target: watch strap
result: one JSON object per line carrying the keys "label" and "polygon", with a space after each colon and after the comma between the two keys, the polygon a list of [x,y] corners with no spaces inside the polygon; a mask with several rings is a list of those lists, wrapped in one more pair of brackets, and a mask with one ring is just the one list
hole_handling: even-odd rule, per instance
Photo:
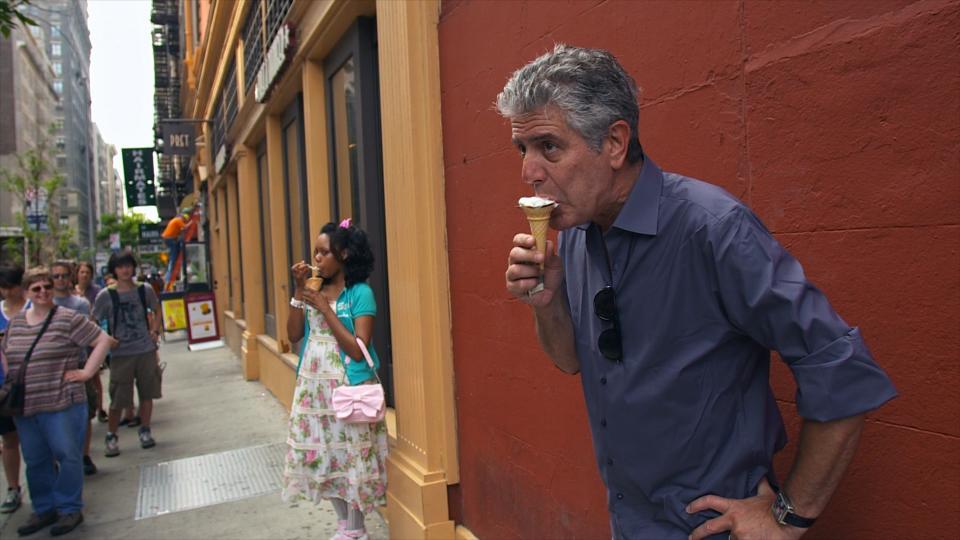
{"label": "watch strap", "polygon": [[800,528],[810,528],[815,522],[817,518],[808,518],[800,516],[792,512],[787,512],[782,518],[784,524]]}

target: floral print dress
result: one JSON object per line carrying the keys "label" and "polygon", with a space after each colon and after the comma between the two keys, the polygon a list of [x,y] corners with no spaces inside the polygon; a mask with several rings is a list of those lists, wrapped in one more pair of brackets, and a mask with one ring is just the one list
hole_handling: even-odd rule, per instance
{"label": "floral print dress", "polygon": [[345,371],[338,344],[324,318],[318,311],[308,306],[306,310],[309,327],[290,414],[290,429],[284,473],[283,500],[289,502],[308,500],[315,502],[332,498],[341,498],[366,513],[386,504],[386,459],[388,450],[386,425],[384,421],[371,424],[348,424],[337,421],[331,403],[333,390],[345,382]]}

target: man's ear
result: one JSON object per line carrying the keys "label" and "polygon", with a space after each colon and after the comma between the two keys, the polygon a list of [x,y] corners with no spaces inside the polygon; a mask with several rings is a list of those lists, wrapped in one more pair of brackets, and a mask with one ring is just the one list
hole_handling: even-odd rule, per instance
{"label": "man's ear", "polygon": [[626,163],[630,137],[630,128],[628,123],[623,120],[618,120],[609,126],[607,137],[604,142],[610,161],[610,165],[612,169],[617,170],[621,169]]}

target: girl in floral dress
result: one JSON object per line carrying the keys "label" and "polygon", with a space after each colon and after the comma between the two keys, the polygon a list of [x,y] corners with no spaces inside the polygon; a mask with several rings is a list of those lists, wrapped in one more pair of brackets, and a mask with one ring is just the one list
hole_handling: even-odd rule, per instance
{"label": "girl in floral dress", "polygon": [[379,360],[371,343],[376,309],[373,292],[365,282],[373,268],[373,256],[365,233],[347,220],[339,225],[329,223],[323,227],[314,244],[314,265],[324,282],[318,292],[305,286],[312,268],[301,260],[290,269],[297,284],[286,327],[290,342],[304,340],[292,406],[282,496],[285,501],[309,500],[318,503],[322,500],[330,500],[338,517],[338,530],[333,540],[367,539],[363,515],[385,504],[386,482],[387,432],[385,422],[351,424],[338,422],[331,405],[332,391],[343,383],[352,385],[376,382],[375,372],[368,367],[356,338],[364,340],[377,368]]}

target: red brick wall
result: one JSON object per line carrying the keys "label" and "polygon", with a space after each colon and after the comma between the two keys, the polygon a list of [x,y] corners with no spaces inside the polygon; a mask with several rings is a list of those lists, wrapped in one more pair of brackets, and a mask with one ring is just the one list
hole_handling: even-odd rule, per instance
{"label": "red brick wall", "polygon": [[[808,273],[849,323],[860,326],[880,364],[890,373],[902,396],[870,416],[858,454],[834,500],[809,538],[955,538],[960,526],[960,403],[958,370],[960,142],[960,0],[864,0],[803,2],[728,1],[680,2],[445,2],[439,25],[445,169],[462,482],[452,489],[453,515],[481,538],[609,538],[603,490],[594,464],[579,380],[555,370],[537,346],[528,309],[509,299],[502,284],[512,234],[527,228],[514,202],[530,190],[519,181],[520,160],[509,144],[509,128],[491,105],[510,72],[559,42],[611,49],[643,88],[640,128],[643,146],[662,167],[719,184],[746,201],[805,266]],[[794,441],[775,463],[782,476],[790,466],[798,427],[789,372],[777,362],[773,384]]]}

